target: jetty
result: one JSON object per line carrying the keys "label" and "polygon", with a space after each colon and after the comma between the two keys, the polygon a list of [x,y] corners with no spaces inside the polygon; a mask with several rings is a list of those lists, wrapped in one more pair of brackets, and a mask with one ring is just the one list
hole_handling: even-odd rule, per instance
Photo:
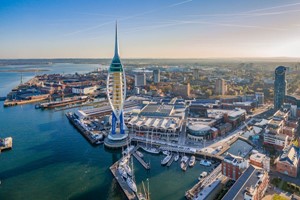
{"label": "jetty", "polygon": [[116,180],[119,184],[121,188],[126,196],[128,200],[138,200],[138,198],[137,196],[131,189],[128,185],[126,181],[123,178],[118,171],[118,165],[119,161],[117,161],[117,162],[113,164],[110,168],[110,170]]}
{"label": "jetty", "polygon": [[202,179],[193,186],[190,190],[186,191],[185,195],[186,199],[194,199],[197,195],[203,188],[203,187],[208,185],[214,181],[218,177],[221,172],[222,168],[221,164],[213,170],[208,176]]}
{"label": "jetty", "polygon": [[83,128],[83,127],[76,119],[73,115],[72,113],[66,113],[66,115],[72,125],[87,139],[91,144],[96,145],[96,144],[98,140],[94,139],[96,138],[91,137],[91,135],[89,131]]}
{"label": "jetty", "polygon": [[0,154],[1,152],[2,151],[12,149],[12,143],[13,145],[12,138],[13,137],[9,137],[2,139],[0,137]]}
{"label": "jetty", "polygon": [[148,170],[150,169],[150,164],[145,162],[142,158],[137,155],[135,151],[133,151],[132,155],[136,158],[143,167]]}

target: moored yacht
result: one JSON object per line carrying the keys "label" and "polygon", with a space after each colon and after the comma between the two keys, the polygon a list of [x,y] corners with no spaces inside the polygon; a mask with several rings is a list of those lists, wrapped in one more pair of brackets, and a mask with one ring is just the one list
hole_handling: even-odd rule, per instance
{"label": "moored yacht", "polygon": [[211,166],[211,162],[207,160],[202,159],[200,162],[200,165],[206,166],[208,166],[206,167]]}
{"label": "moored yacht", "polygon": [[200,180],[205,177],[206,177],[208,173],[204,171],[205,172],[202,172],[198,178],[198,180]]}
{"label": "moored yacht", "polygon": [[124,164],[123,166],[126,173],[130,176],[134,175],[133,174],[131,169],[128,164]]}
{"label": "moored yacht", "polygon": [[160,152],[161,151],[154,147],[149,147],[141,146],[141,148],[145,151],[149,153],[155,154],[159,154]]}
{"label": "moored yacht", "polygon": [[166,150],[165,150],[161,152],[163,153],[163,154],[167,156],[170,155],[170,152]]}
{"label": "moored yacht", "polygon": [[143,158],[144,156],[140,151],[136,151],[136,153],[139,157]]}
{"label": "moored yacht", "polygon": [[191,156],[189,163],[189,166],[192,167],[194,166],[196,161],[195,160],[195,156]]}
{"label": "moored yacht", "polygon": [[128,185],[131,189],[132,191],[136,193],[137,192],[137,188],[135,183],[132,178],[128,177],[126,180],[126,181]]}
{"label": "moored yacht", "polygon": [[187,167],[188,161],[189,158],[187,156],[183,156],[181,160],[181,162],[180,166],[183,171],[186,171]]}
{"label": "moored yacht", "polygon": [[174,158],[174,161],[177,162],[179,158],[179,154],[176,154]]}
{"label": "moored yacht", "polygon": [[123,178],[127,179],[128,177],[126,172],[122,166],[119,166],[118,169],[119,174],[122,175]]}
{"label": "moored yacht", "polygon": [[161,160],[161,165],[165,165],[169,162],[172,157],[172,155],[171,154],[167,155],[164,159]]}

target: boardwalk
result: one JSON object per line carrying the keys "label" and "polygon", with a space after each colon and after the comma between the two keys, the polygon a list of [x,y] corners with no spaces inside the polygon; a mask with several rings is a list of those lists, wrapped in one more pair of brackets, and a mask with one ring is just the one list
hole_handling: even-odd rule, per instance
{"label": "boardwalk", "polygon": [[127,199],[132,200],[138,200],[137,196],[136,195],[130,188],[127,183],[124,179],[119,173],[117,169],[118,167],[118,160],[117,162],[113,164],[110,168],[110,170],[117,181],[125,194],[127,198]]}

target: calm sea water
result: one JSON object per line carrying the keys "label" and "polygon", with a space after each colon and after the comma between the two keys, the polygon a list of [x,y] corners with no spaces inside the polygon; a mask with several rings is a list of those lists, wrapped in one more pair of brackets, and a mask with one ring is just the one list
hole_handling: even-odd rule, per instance
{"label": "calm sea water", "polygon": [[[19,200],[24,199],[37,200],[82,199],[115,199],[113,200],[125,199],[124,195],[109,171],[109,167],[120,158],[121,154],[119,151],[108,151],[102,146],[94,147],[89,144],[68,121],[64,114],[68,111],[38,110],[34,109],[34,105],[32,104],[14,107],[3,108],[3,102],[0,103],[0,137],[13,136],[13,150],[4,152],[0,154],[0,179],[2,182],[0,186],[0,200]],[[139,190],[141,187],[141,182],[149,178],[151,197],[153,200],[160,199],[184,199],[185,191],[192,187],[197,181],[196,180],[200,173],[207,169],[199,165],[199,161],[194,168],[189,168],[185,173],[180,170],[179,163],[175,163],[169,168],[160,166],[160,161],[164,156],[156,156],[145,154],[146,159],[151,162],[151,170],[147,172],[138,162],[134,160],[135,177]],[[44,73],[62,73],[79,72],[81,73],[93,70],[100,65],[89,65],[57,64],[52,66],[44,66],[51,70]],[[20,72],[0,72],[0,91],[1,97],[19,83],[20,79]],[[24,79],[30,79],[35,73],[23,73]],[[6,66],[6,68],[21,68],[27,66]]]}

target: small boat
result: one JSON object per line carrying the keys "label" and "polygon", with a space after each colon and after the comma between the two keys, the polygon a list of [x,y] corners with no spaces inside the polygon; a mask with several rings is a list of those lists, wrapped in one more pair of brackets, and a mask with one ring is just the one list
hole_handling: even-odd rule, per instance
{"label": "small boat", "polygon": [[183,162],[181,162],[180,166],[183,171],[186,171],[187,167],[187,163]]}
{"label": "small boat", "polygon": [[206,177],[208,173],[204,171],[205,172],[202,172],[198,178],[198,180],[200,180],[205,177]]}
{"label": "small boat", "polygon": [[160,152],[160,150],[156,148],[152,147],[147,147],[149,148],[142,146],[140,147],[145,151],[149,153],[155,154],[159,154]]}
{"label": "small boat", "polygon": [[130,157],[129,156],[125,156],[120,160],[119,165],[124,165],[128,163]]}
{"label": "small boat", "polygon": [[126,180],[126,181],[128,185],[131,189],[132,191],[136,193],[137,192],[137,188],[135,182],[133,180],[133,178],[132,180],[129,176]]}
{"label": "small boat", "polygon": [[191,156],[189,163],[189,166],[192,167],[195,165],[195,156]]}
{"label": "small boat", "polygon": [[181,160],[181,162],[180,166],[183,171],[186,171],[187,167],[188,159],[190,159],[186,156],[183,156]]}
{"label": "small boat", "polygon": [[175,154],[174,160],[176,163],[179,159],[179,154],[177,154],[176,156]]}
{"label": "small boat", "polygon": [[126,173],[130,176],[134,175],[133,174],[131,169],[128,164],[124,164],[123,166]]}
{"label": "small boat", "polygon": [[119,174],[122,175],[123,178],[127,179],[128,177],[126,172],[123,167],[119,166],[118,169]]}
{"label": "small boat", "polygon": [[171,153],[170,152],[166,150],[165,150],[161,152],[163,153],[163,154],[167,156]]}
{"label": "small boat", "polygon": [[200,161],[200,165],[207,166],[207,167],[212,165],[210,161],[206,160],[201,159],[203,160]]}
{"label": "small boat", "polygon": [[130,153],[134,148],[136,146],[130,145],[132,146],[128,146],[123,152],[124,155],[125,153],[125,155]]}
{"label": "small boat", "polygon": [[136,153],[139,157],[143,158],[144,156],[140,151],[136,151]]}
{"label": "small boat", "polygon": [[162,160],[161,161],[161,165],[165,165],[169,162],[172,157],[171,153],[170,155],[168,155]]}

